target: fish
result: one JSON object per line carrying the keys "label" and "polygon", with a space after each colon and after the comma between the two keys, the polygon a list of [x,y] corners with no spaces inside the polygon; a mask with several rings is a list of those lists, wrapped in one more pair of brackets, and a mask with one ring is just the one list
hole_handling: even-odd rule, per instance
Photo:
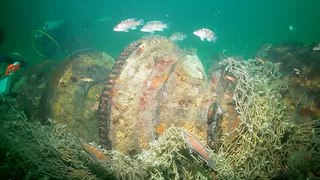
{"label": "fish", "polygon": [[84,150],[90,154],[95,159],[101,161],[105,161],[109,159],[107,155],[104,152],[104,151],[92,143],[87,143],[83,144],[83,146]]}
{"label": "fish", "polygon": [[316,51],[320,51],[320,43],[319,43],[315,45],[312,50]]}
{"label": "fish", "polygon": [[91,78],[86,78],[88,77],[80,79],[82,81],[86,82],[90,82],[95,81]]}
{"label": "fish", "polygon": [[130,30],[136,30],[137,28],[137,26],[143,25],[144,21],[141,19],[138,20],[134,18],[129,18],[131,19],[127,19],[120,22],[113,28],[113,31],[120,32],[128,32]]}
{"label": "fish", "polygon": [[215,33],[211,30],[207,28],[203,28],[196,30],[192,33],[195,35],[199,37],[201,37],[199,38],[203,41],[206,40],[210,42],[213,42],[211,41],[215,42],[217,38],[215,35]]}
{"label": "fish", "polygon": [[293,69],[295,73],[295,74],[300,75],[301,71],[299,69],[295,68],[293,68]]}
{"label": "fish", "polygon": [[163,30],[168,28],[168,25],[164,23],[163,23],[160,21],[150,21],[146,23],[140,30],[140,31],[145,32],[154,33],[156,31],[163,31]]}
{"label": "fish", "polygon": [[175,42],[179,41],[183,41],[186,37],[187,36],[183,33],[181,32],[177,32],[173,34],[168,38],[172,41]]}
{"label": "fish", "polygon": [[225,75],[225,79],[229,80],[230,81],[235,82],[236,80],[236,78],[232,76]]}
{"label": "fish", "polygon": [[49,31],[55,30],[56,29],[62,26],[65,22],[66,21],[61,20],[57,20],[55,21],[49,21],[44,24],[42,28],[43,30],[48,32]]}
{"label": "fish", "polygon": [[195,153],[199,155],[207,164],[211,169],[214,169],[216,164],[214,160],[210,158],[210,154],[207,148],[197,139],[188,133],[184,131],[182,131],[181,135],[183,139],[190,151]]}
{"label": "fish", "polygon": [[295,27],[293,25],[289,25],[288,27],[289,31],[294,32],[295,31]]}

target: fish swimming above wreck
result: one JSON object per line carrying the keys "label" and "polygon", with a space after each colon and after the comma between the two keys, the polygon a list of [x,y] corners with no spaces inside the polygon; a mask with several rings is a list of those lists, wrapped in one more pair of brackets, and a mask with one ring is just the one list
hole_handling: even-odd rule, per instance
{"label": "fish swimming above wreck", "polygon": [[145,22],[141,19],[138,20],[134,18],[129,18],[131,19],[127,19],[120,22],[113,28],[113,31],[120,32],[129,32],[129,30],[136,30],[137,28],[137,26],[143,25],[143,22]]}
{"label": "fish swimming above wreck", "polygon": [[200,37],[201,41],[207,40],[209,42],[214,42],[218,39],[217,38],[214,32],[211,30],[207,28],[202,28],[197,30],[196,30],[192,33],[195,35],[199,37]]}

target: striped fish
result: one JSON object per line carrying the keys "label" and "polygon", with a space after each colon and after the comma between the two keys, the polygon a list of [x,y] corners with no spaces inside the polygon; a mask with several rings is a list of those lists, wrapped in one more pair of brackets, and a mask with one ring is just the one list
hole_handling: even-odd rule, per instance
{"label": "striped fish", "polygon": [[205,28],[201,28],[203,29],[199,29],[193,32],[193,34],[199,37],[201,37],[199,38],[203,41],[206,40],[210,42],[213,42],[211,41],[215,42],[217,38],[215,35],[215,34],[212,30]]}
{"label": "striped fish", "polygon": [[120,32],[128,32],[129,30],[133,30],[137,29],[137,26],[139,26],[143,24],[143,20],[142,19],[138,20],[134,19],[136,18],[130,18],[132,19],[127,19],[120,22],[113,28],[113,31]]}
{"label": "striped fish", "polygon": [[173,34],[169,37],[170,40],[174,42],[183,41],[186,37],[187,36],[183,33],[181,32],[177,32]]}
{"label": "striped fish", "polygon": [[167,28],[168,28],[168,25],[163,23],[160,21],[151,21],[149,22],[148,22],[142,27],[140,31],[145,32],[154,33],[156,31],[162,31]]}

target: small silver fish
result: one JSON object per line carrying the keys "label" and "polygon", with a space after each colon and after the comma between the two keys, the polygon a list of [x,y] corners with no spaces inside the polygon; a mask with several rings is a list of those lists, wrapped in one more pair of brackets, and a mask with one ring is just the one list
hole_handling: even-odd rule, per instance
{"label": "small silver fish", "polygon": [[91,78],[85,77],[87,78],[83,78],[79,80],[86,82],[90,82],[95,81]]}
{"label": "small silver fish", "polygon": [[200,38],[203,42],[205,39],[210,42],[213,42],[211,41],[215,42],[217,38],[215,35],[215,33],[211,30],[207,28],[203,28],[199,29],[193,32],[193,34],[199,37],[200,37]]}
{"label": "small silver fish", "polygon": [[320,51],[320,43],[316,44],[313,48],[314,51]]}
{"label": "small silver fish", "polygon": [[293,68],[294,72],[298,75],[302,74],[301,73],[301,71],[299,69],[295,68]]}
{"label": "small silver fish", "polygon": [[186,37],[187,36],[183,33],[181,32],[177,32],[173,34],[168,38],[172,41],[175,42],[179,41],[183,41]]}
{"label": "small silver fish", "polygon": [[163,23],[160,21],[152,21],[148,22],[142,27],[140,31],[145,32],[154,33],[156,31],[163,31],[163,30],[168,28],[168,25],[164,23]]}
{"label": "small silver fish", "polygon": [[139,26],[143,24],[143,20],[142,19],[138,20],[137,20],[134,18],[129,18],[131,19],[127,19],[120,22],[113,28],[113,31],[120,32],[128,32],[129,30],[133,30],[137,29],[137,26]]}
{"label": "small silver fish", "polygon": [[289,31],[294,32],[295,31],[295,27],[293,25],[289,25],[288,27]]}

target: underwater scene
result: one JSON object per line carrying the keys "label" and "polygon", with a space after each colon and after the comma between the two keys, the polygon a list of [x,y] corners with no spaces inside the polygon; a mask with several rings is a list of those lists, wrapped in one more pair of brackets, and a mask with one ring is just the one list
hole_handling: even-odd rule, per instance
{"label": "underwater scene", "polygon": [[14,1],[2,0],[0,15],[0,179],[40,179],[44,180],[67,179],[99,180],[108,179],[154,179],[169,180],[173,179],[250,180],[320,180],[320,0],[110,0],[20,0]]}

